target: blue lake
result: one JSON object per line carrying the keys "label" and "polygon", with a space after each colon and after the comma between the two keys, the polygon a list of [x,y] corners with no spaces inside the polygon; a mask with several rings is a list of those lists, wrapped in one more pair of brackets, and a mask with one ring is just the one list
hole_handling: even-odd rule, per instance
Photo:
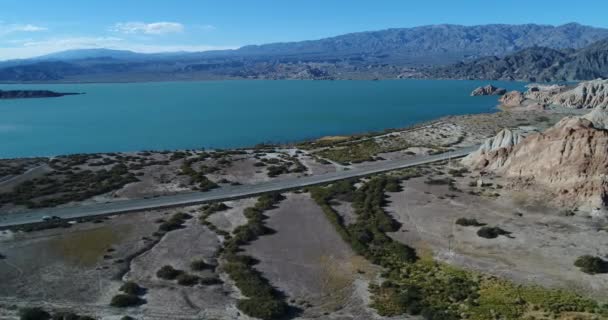
{"label": "blue lake", "polygon": [[[45,89],[63,92],[84,92],[84,95],[42,99],[0,100],[0,158],[40,156],[79,153],[202,148],[223,148],[251,146],[263,142],[290,142],[330,135],[342,135],[402,127],[448,115],[481,113],[496,111],[497,97],[469,97],[470,92],[487,81],[411,80],[389,80],[385,81],[228,81],[104,84],[4,85],[0,85],[1,90],[22,89]],[[493,81],[489,83],[512,90],[525,88],[525,83]]]}

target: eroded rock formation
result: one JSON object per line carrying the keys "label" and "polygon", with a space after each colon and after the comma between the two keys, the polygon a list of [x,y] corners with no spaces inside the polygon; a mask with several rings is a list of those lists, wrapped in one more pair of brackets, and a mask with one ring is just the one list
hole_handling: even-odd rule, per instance
{"label": "eroded rock formation", "polygon": [[486,85],[488,86],[479,87],[472,91],[471,96],[479,96],[498,95],[504,95],[507,91],[506,89],[502,88],[498,88],[492,85]]}
{"label": "eroded rock formation", "polygon": [[539,187],[547,191],[547,195],[561,205],[592,208],[608,205],[608,130],[604,129],[608,117],[605,111],[601,110],[584,117],[569,117],[565,118],[544,132],[531,135],[519,141],[513,134],[504,130],[491,140],[486,141],[479,151],[462,160],[464,164],[475,169],[495,173],[513,181],[513,187],[522,189]]}

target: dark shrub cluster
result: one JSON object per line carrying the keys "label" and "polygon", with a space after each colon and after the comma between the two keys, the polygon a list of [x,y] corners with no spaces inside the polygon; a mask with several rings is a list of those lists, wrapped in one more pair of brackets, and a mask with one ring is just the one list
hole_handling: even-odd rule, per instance
{"label": "dark shrub cluster", "polygon": [[477,232],[477,235],[484,238],[488,239],[492,239],[496,238],[501,235],[505,235],[506,236],[510,235],[510,232],[504,230],[499,227],[486,227],[488,226],[480,228]]}
{"label": "dark shrub cluster", "polygon": [[95,318],[88,316],[84,316],[71,312],[64,311],[58,312],[51,314],[40,308],[34,307],[36,308],[24,308],[19,311],[19,315],[21,320],[95,320]]}
{"label": "dark shrub cluster", "polygon": [[[218,185],[210,180],[206,177],[203,171],[199,172],[193,169],[190,161],[184,161],[181,168],[181,174],[186,175],[190,177],[193,184],[197,184],[197,189],[201,191],[208,191],[218,187]],[[206,172],[210,172],[207,169]]]}
{"label": "dark shrub cluster", "polygon": [[591,274],[597,274],[608,273],[608,262],[598,257],[593,256],[589,255],[585,255],[576,259],[574,265],[580,268],[580,270],[586,273]]}
{"label": "dark shrub cluster", "polygon": [[139,296],[144,294],[146,290],[133,281],[128,281],[123,284],[119,289],[121,291],[125,293],[126,294]]}
{"label": "dark shrub cluster", "polygon": [[125,308],[130,307],[137,306],[144,303],[144,300],[140,298],[140,297],[136,295],[126,294],[118,294],[111,299],[110,305],[114,307],[121,308]]}
{"label": "dark shrub cluster", "polygon": [[462,226],[471,226],[478,227],[485,226],[485,224],[483,223],[481,223],[477,220],[473,218],[460,218],[455,221],[455,224]]}
{"label": "dark shrub cluster", "polygon": [[200,271],[208,269],[212,269],[213,267],[212,265],[208,264],[203,260],[195,260],[191,262],[190,265],[191,270],[196,271]]}
{"label": "dark shrub cluster", "polygon": [[[258,262],[250,256],[239,254],[240,246],[246,244],[260,236],[272,231],[264,226],[265,215],[264,211],[274,208],[276,204],[285,197],[277,193],[272,193],[259,197],[256,206],[245,209],[245,215],[248,220],[247,224],[235,229],[234,236],[226,241],[223,252],[224,264],[223,269],[235,283],[243,295],[249,298],[239,300],[237,306],[241,311],[249,316],[267,320],[279,318],[287,313],[288,307],[283,295],[274,288],[253,266]],[[204,280],[210,284],[216,284],[216,280]]]}
{"label": "dark shrub cluster", "polygon": [[[348,242],[355,251],[374,263],[384,266],[397,261],[413,262],[417,259],[415,250],[408,246],[395,241],[386,235],[387,232],[394,232],[400,229],[400,224],[385,212],[383,208],[386,204],[385,192],[387,188],[394,190],[398,190],[400,184],[398,179],[381,176],[372,179],[356,191],[352,191],[352,180],[349,187],[344,182],[333,184],[326,188],[312,188],[311,193],[314,199],[321,207],[330,221],[343,238]],[[342,219],[329,204],[331,200],[349,193],[352,194],[353,206],[357,215],[357,221],[345,227]]]}
{"label": "dark shrub cluster", "polygon": [[50,173],[43,177],[26,181],[17,186],[12,192],[6,193],[0,193],[0,204],[13,203],[19,205],[24,205],[30,208],[52,207],[75,201],[82,201],[97,195],[105,193],[122,188],[126,184],[138,181],[134,174],[130,173],[126,165],[121,163],[114,166],[109,170],[103,169],[97,171],[85,170],[75,172],[70,170],[59,174]]}
{"label": "dark shrub cluster", "polygon": [[157,271],[156,276],[161,279],[168,280],[174,280],[180,275],[184,273],[182,272],[184,271],[175,269],[171,266],[167,265],[162,267]]}
{"label": "dark shrub cluster", "polygon": [[167,221],[161,223],[158,228],[160,232],[167,232],[183,228],[183,223],[187,220],[193,217],[185,213],[176,213]]}
{"label": "dark shrub cluster", "polygon": [[182,273],[176,277],[178,285],[187,286],[193,286],[199,283],[200,278],[198,276],[192,275],[186,273]]}

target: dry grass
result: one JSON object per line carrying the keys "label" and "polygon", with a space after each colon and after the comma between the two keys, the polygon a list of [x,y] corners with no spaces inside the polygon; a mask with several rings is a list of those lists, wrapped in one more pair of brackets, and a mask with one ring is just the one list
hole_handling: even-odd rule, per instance
{"label": "dry grass", "polygon": [[132,228],[130,225],[122,225],[118,226],[105,226],[90,230],[86,230],[75,233],[70,233],[54,239],[48,243],[48,248],[66,261],[76,266],[87,267],[93,266],[104,254],[110,247],[121,242]]}

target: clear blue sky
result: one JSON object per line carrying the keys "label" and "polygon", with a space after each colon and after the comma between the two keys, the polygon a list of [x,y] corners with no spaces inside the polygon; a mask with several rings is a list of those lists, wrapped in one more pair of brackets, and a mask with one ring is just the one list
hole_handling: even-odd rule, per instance
{"label": "clear blue sky", "polygon": [[351,32],[445,23],[470,25],[494,23],[520,24],[525,23],[551,24],[555,25],[572,22],[601,27],[608,27],[608,0],[511,0],[498,3],[486,0],[307,0],[2,0],[0,8],[0,59],[27,57],[65,49],[99,47],[135,50],[145,52],[187,50],[191,51],[219,48],[231,48],[249,44],[314,39]]}

